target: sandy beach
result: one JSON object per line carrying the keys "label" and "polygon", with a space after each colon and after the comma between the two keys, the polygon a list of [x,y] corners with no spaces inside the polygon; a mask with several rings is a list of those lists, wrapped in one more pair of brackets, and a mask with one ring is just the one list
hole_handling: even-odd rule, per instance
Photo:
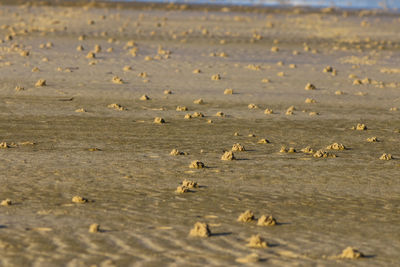
{"label": "sandy beach", "polygon": [[176,5],[88,4],[62,5],[2,4],[0,10],[0,266],[360,266],[397,266],[400,262],[400,42],[399,14],[385,11],[347,11],[331,9],[238,8]]}

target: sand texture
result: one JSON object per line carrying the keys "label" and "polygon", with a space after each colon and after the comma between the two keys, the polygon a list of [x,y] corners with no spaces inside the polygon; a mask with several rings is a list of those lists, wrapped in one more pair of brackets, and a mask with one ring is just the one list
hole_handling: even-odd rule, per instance
{"label": "sand texture", "polygon": [[[398,14],[369,11],[350,11],[290,9],[233,9],[218,7],[209,8],[171,5],[157,8],[117,5],[107,8],[95,4],[62,6],[2,5],[0,10],[0,266],[236,266],[244,264],[260,266],[396,266],[400,261],[400,71],[400,23]],[[258,235],[266,240],[255,240],[255,245],[247,246],[250,237]],[[349,250],[339,257],[346,247],[358,248],[363,257]],[[255,213],[242,215],[247,209]]]}

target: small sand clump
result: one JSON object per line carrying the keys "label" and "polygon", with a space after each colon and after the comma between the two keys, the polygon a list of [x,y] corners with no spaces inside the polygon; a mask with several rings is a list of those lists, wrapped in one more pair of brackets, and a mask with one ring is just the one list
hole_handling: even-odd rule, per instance
{"label": "small sand clump", "polygon": [[273,110],[268,108],[267,107],[264,111],[264,114],[273,114]]}
{"label": "small sand clump", "polygon": [[199,187],[198,183],[194,181],[184,179],[186,180],[182,181],[182,186],[184,186],[190,189],[193,188],[197,188]]}
{"label": "small sand clump", "polygon": [[258,235],[252,235],[250,239],[249,240],[248,244],[246,246],[253,248],[264,248],[268,247],[268,243],[262,238]]}
{"label": "small sand clump", "polygon": [[252,104],[252,103],[248,105],[249,110],[250,109],[254,109],[258,108],[258,106],[254,104]]}
{"label": "small sand clump", "polygon": [[79,113],[83,113],[87,112],[85,109],[81,108],[80,109],[76,109],[75,112]]}
{"label": "small sand clump", "polygon": [[203,162],[196,160],[194,162],[193,160],[189,166],[189,168],[198,169],[200,169],[205,168],[205,164]]}
{"label": "small sand clump", "polygon": [[199,98],[201,99],[194,100],[193,103],[196,104],[204,104],[204,103],[203,99]]}
{"label": "small sand clump", "polygon": [[359,123],[354,127],[353,128],[353,129],[361,131],[363,130],[367,130],[367,126],[365,124],[361,124]]}
{"label": "small sand clump", "polygon": [[342,144],[338,143],[334,143],[326,147],[326,149],[335,150],[344,150],[347,148]]}
{"label": "small sand clump", "polygon": [[123,84],[124,83],[122,79],[120,78],[121,77],[115,76],[112,78],[112,82],[116,84]]}
{"label": "small sand clump", "polygon": [[100,230],[100,225],[95,223],[93,225],[92,223],[89,227],[89,232],[92,233],[98,233]]}
{"label": "small sand clump", "polygon": [[254,214],[251,210],[246,210],[244,213],[240,214],[237,220],[239,222],[250,222],[254,220],[255,219]]}
{"label": "small sand clump", "polygon": [[176,111],[186,111],[189,109],[185,106],[177,106],[176,109]]}
{"label": "small sand clump", "polygon": [[114,109],[120,111],[126,110],[127,109],[123,107],[119,104],[113,103],[114,104],[109,104],[107,107],[111,109]]}
{"label": "small sand clump", "polygon": [[316,103],[316,100],[311,98],[306,98],[305,103]]}
{"label": "small sand clump", "polygon": [[75,196],[72,198],[72,202],[74,203],[78,203],[81,204],[89,202],[87,201],[89,200],[80,196]]}
{"label": "small sand clump", "polygon": [[164,124],[165,122],[165,120],[164,119],[160,117],[156,117],[156,119],[155,117],[153,123],[160,124]]}
{"label": "small sand clump", "polygon": [[184,117],[184,119],[192,119],[192,115],[190,114],[186,114]]}
{"label": "small sand clump", "polygon": [[0,149],[4,149],[9,148],[11,147],[5,142],[1,142],[0,145]]}
{"label": "small sand clump", "polygon": [[356,249],[355,249],[351,247],[347,247],[347,248],[342,251],[342,253],[337,257],[344,259],[358,259],[364,257],[364,254]]}
{"label": "small sand clump", "polygon": [[192,71],[193,74],[197,74],[202,72],[201,71],[200,69],[196,69]]}
{"label": "small sand clump", "polygon": [[168,95],[173,93],[172,92],[171,90],[164,90],[164,95]]}
{"label": "small sand clump", "polygon": [[192,117],[196,118],[197,117],[204,117],[204,114],[200,112],[194,112],[192,115]]}
{"label": "small sand clump", "polygon": [[209,237],[211,234],[211,230],[210,232],[208,224],[200,222],[196,222],[194,226],[190,231],[189,235],[193,237]]}
{"label": "small sand clump", "polygon": [[393,158],[391,154],[387,154],[385,153],[381,155],[379,159],[382,160],[392,160]]}
{"label": "small sand clump", "polygon": [[221,156],[221,160],[234,160],[236,159],[232,151],[227,151]]}
{"label": "small sand clump", "polygon": [[334,158],[337,156],[334,154],[330,153],[323,150],[319,150],[317,151],[313,154],[314,159],[315,158]]}
{"label": "small sand clump", "polygon": [[7,206],[12,205],[12,201],[11,200],[7,198],[7,199],[1,201],[0,205],[3,206]]}
{"label": "small sand clump", "polygon": [[220,80],[221,78],[220,74],[216,74],[211,76],[211,80]]}
{"label": "small sand clump", "polygon": [[272,226],[276,225],[276,219],[273,217],[269,215],[262,215],[258,220],[257,225],[260,226]]}
{"label": "small sand clump", "polygon": [[343,95],[344,93],[344,92],[340,90],[336,90],[338,91],[335,91],[335,95]]}
{"label": "small sand clump", "polygon": [[367,138],[367,142],[379,142],[378,138],[376,137],[369,137],[371,138]]}
{"label": "small sand clump", "polygon": [[35,87],[41,87],[46,86],[46,80],[44,79],[40,79],[36,82]]}
{"label": "small sand clump", "polygon": [[314,152],[314,150],[309,146],[306,147],[302,149],[301,148],[301,152],[308,154],[313,154]]}
{"label": "small sand clump", "polygon": [[238,143],[235,143],[232,147],[232,149],[230,150],[235,151],[245,151],[245,147],[242,145]]}
{"label": "small sand clump", "polygon": [[306,87],[305,85],[305,90],[315,90],[316,88],[316,86],[310,83],[307,83]]}
{"label": "small sand clump", "polygon": [[175,193],[181,194],[185,193],[190,192],[189,188],[183,185],[180,185],[180,187],[179,185],[175,191]]}
{"label": "small sand clump", "polygon": [[233,93],[233,89],[229,88],[227,89],[225,89],[224,92],[225,95],[232,95]]}
{"label": "small sand clump", "polygon": [[216,113],[215,116],[220,117],[225,117],[225,113],[224,113],[221,111],[220,111]]}
{"label": "small sand clump", "polygon": [[86,58],[91,59],[95,58],[96,56],[94,52],[89,52],[86,56]]}
{"label": "small sand clump", "polygon": [[150,97],[149,97],[145,94],[141,96],[140,99],[142,101],[150,100]]}
{"label": "small sand clump", "polygon": [[256,143],[261,144],[266,144],[270,143],[269,140],[268,140],[264,138],[262,139],[261,139]]}
{"label": "small sand clump", "polygon": [[170,153],[170,155],[175,156],[182,155],[186,155],[187,153],[179,151],[179,150],[174,148]]}

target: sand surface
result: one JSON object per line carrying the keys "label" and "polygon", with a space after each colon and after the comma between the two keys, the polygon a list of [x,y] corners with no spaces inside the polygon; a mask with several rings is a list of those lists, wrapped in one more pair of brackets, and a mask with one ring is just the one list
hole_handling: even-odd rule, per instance
{"label": "sand surface", "polygon": [[[0,205],[0,265],[5,266],[203,266],[270,265],[281,266],[394,266],[400,263],[400,112],[400,40],[399,15],[390,13],[284,10],[262,12],[171,8],[159,9],[2,5],[0,9],[0,111],[0,142],[6,142],[0,150],[0,200],[11,199],[11,205]],[[188,236],[196,222],[207,223],[211,235],[205,238]],[[361,251],[365,257],[353,260],[338,257],[349,245]],[[174,192],[184,179],[198,182],[199,186],[184,193]],[[221,156],[239,142],[246,150],[234,152],[236,160],[221,160]],[[253,248],[246,245],[250,237],[258,234],[269,247]],[[320,158],[299,151],[308,146],[315,152],[321,149],[337,157]],[[274,217],[278,224],[273,226],[257,226],[257,219],[264,215]],[[254,212],[255,220],[244,223],[236,220],[246,209]],[[203,162],[206,168],[195,169],[188,166],[195,160]],[[343,144],[344,150],[326,149],[333,143]],[[379,160],[384,153],[392,155],[393,160]],[[84,203],[72,202],[74,196],[83,197]],[[308,82],[316,86],[314,90],[304,90]],[[365,124],[367,130],[356,130],[358,123]],[[178,155],[170,155],[172,148],[182,152]],[[45,86],[34,86],[41,79],[45,80]],[[166,123],[154,123],[154,118],[162,118]],[[370,137],[376,137],[380,142],[367,142]],[[284,145],[287,152],[279,152]],[[203,104],[194,104],[200,98]]]}

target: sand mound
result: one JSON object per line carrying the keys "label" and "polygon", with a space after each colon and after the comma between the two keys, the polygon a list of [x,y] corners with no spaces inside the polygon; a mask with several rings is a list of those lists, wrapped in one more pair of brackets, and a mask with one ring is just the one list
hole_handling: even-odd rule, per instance
{"label": "sand mound", "polygon": [[255,263],[260,261],[260,260],[259,256],[255,253],[253,253],[251,254],[241,258],[237,258],[236,261],[236,262],[243,263]]}
{"label": "sand mound", "polygon": [[344,93],[344,92],[340,90],[336,90],[338,91],[335,91],[335,95],[343,95]]}
{"label": "sand mound", "polygon": [[393,158],[391,154],[387,154],[385,153],[381,155],[379,159],[382,160],[392,160]]}
{"label": "sand mound", "polygon": [[371,137],[366,139],[368,143],[369,142],[379,142],[378,138],[376,137]]}
{"label": "sand mound", "polygon": [[128,72],[126,71],[131,71],[132,69],[132,67],[128,65],[127,65],[123,67],[123,71]]}
{"label": "sand mound", "polygon": [[201,99],[194,100],[193,103],[196,104],[204,104],[204,103],[203,99],[199,98]]}
{"label": "sand mound", "polygon": [[121,77],[115,76],[112,78],[112,82],[116,84],[123,84],[124,83],[122,79],[120,78]]}
{"label": "sand mound", "polygon": [[142,101],[150,100],[150,97],[149,97],[145,94],[141,96],[140,99]]}
{"label": "sand mound", "polygon": [[264,111],[264,114],[273,114],[273,110],[268,108],[267,107]]}
{"label": "sand mound", "polygon": [[164,90],[164,94],[167,95],[172,94],[172,91],[170,90]]}
{"label": "sand mound", "polygon": [[315,158],[334,158],[337,156],[334,154],[330,153],[323,150],[319,150],[317,151],[313,154],[314,159]]}
{"label": "sand mound", "polygon": [[44,79],[40,79],[35,83],[35,87],[39,87],[46,86],[46,80]]}
{"label": "sand mound", "polygon": [[286,113],[284,114],[289,115],[293,115],[295,110],[297,109],[293,106],[290,106],[286,111]]}
{"label": "sand mound", "polygon": [[225,95],[232,95],[233,93],[233,89],[229,88],[227,89],[225,89],[224,92]]}
{"label": "sand mound", "polygon": [[190,192],[189,188],[183,185],[179,186],[178,186],[175,192],[176,193],[181,194],[185,193]]}
{"label": "sand mound", "polygon": [[89,52],[86,56],[86,58],[91,59],[95,58],[96,56],[94,52]]}
{"label": "sand mound", "polygon": [[195,74],[201,73],[201,70],[200,69],[196,69],[191,72]]}
{"label": "sand mound", "polygon": [[10,146],[5,142],[1,142],[0,145],[0,149],[10,148]]}
{"label": "sand mound", "polygon": [[367,126],[364,124],[362,124],[358,123],[355,127],[354,125],[352,129],[359,130],[359,131],[366,130],[367,130]]}
{"label": "sand mound", "polygon": [[92,223],[89,227],[89,232],[92,233],[98,233],[100,230],[100,225],[95,223],[93,225]]}
{"label": "sand mound", "polygon": [[87,112],[85,109],[81,108],[80,109],[76,109],[75,112],[82,113]]}
{"label": "sand mound", "polygon": [[296,153],[296,149],[292,147],[288,148],[285,147],[287,146],[282,146],[279,152],[282,153]]}
{"label": "sand mound", "polygon": [[190,189],[193,188],[197,188],[199,187],[198,183],[194,181],[184,179],[186,180],[182,181],[182,186],[184,186]]}
{"label": "sand mound", "polygon": [[220,80],[221,78],[220,74],[216,74],[211,76],[211,80]]}
{"label": "sand mound", "polygon": [[240,214],[237,220],[239,222],[250,222],[254,220],[255,220],[254,213],[250,210],[246,210],[244,213]]}
{"label": "sand mound", "polygon": [[163,118],[159,117],[155,117],[153,123],[160,124],[164,124],[165,122],[165,120]]}
{"label": "sand mound", "polygon": [[252,104],[252,103],[248,105],[249,110],[250,109],[254,109],[258,108],[258,106],[254,104]]}
{"label": "sand mound", "polygon": [[309,154],[313,154],[314,152],[314,150],[309,146],[306,147],[302,149],[301,148],[301,152]]}
{"label": "sand mound", "polygon": [[205,168],[205,166],[203,162],[196,160],[194,162],[193,160],[189,166],[189,168],[199,169],[204,168]]}
{"label": "sand mound", "polygon": [[316,88],[316,86],[310,83],[307,83],[306,87],[305,85],[305,90],[315,90]]}
{"label": "sand mound", "polygon": [[258,220],[257,225],[260,226],[272,226],[276,225],[276,219],[269,215],[262,215]]}
{"label": "sand mound", "polygon": [[80,196],[75,196],[72,198],[72,202],[75,203],[79,203],[81,204],[89,202],[87,201],[89,200]]}
{"label": "sand mound", "polygon": [[111,109],[114,109],[120,111],[126,110],[127,109],[123,107],[119,104],[113,103],[114,104],[109,104],[107,107]]}
{"label": "sand mound", "polygon": [[209,237],[211,234],[211,230],[210,232],[208,224],[200,222],[196,222],[194,226],[190,231],[189,236],[196,237]]}
{"label": "sand mound", "polygon": [[230,150],[235,151],[245,151],[245,147],[242,145],[238,143],[235,143],[232,147],[232,149]]}
{"label": "sand mound", "polygon": [[192,117],[204,117],[204,114],[200,112],[194,112],[192,115]]}
{"label": "sand mound", "polygon": [[246,246],[253,248],[264,248],[268,247],[268,243],[262,238],[258,235],[252,235],[250,239],[249,240],[248,244]]}
{"label": "sand mound", "polygon": [[263,138],[264,139],[260,139],[257,143],[261,144],[265,144],[270,143],[267,139]]}
{"label": "sand mound", "polygon": [[190,114],[186,114],[184,117],[184,119],[192,119],[192,115]]}
{"label": "sand mound", "polygon": [[177,106],[176,109],[176,111],[186,111],[189,109],[185,106]]}
{"label": "sand mound", "polygon": [[316,103],[316,100],[311,98],[306,98],[305,103]]}
{"label": "sand mound", "polygon": [[344,259],[358,259],[364,257],[363,253],[359,251],[358,250],[351,247],[347,247],[347,248],[342,251],[342,253],[337,257]]}
{"label": "sand mound", "polygon": [[7,206],[12,205],[12,203],[11,199],[7,199],[9,198],[6,199],[1,201],[0,205],[3,206]]}
{"label": "sand mound", "polygon": [[221,160],[234,160],[236,159],[232,151],[227,151],[221,156]]}
{"label": "sand mound", "polygon": [[187,153],[179,151],[179,150],[174,148],[170,153],[170,155],[176,156],[181,155],[186,155]]}
{"label": "sand mound", "polygon": [[334,143],[326,147],[326,149],[335,150],[344,150],[347,148],[342,144],[338,143]]}
{"label": "sand mound", "polygon": [[220,117],[225,117],[225,114],[221,111],[220,111],[216,113],[215,116]]}

